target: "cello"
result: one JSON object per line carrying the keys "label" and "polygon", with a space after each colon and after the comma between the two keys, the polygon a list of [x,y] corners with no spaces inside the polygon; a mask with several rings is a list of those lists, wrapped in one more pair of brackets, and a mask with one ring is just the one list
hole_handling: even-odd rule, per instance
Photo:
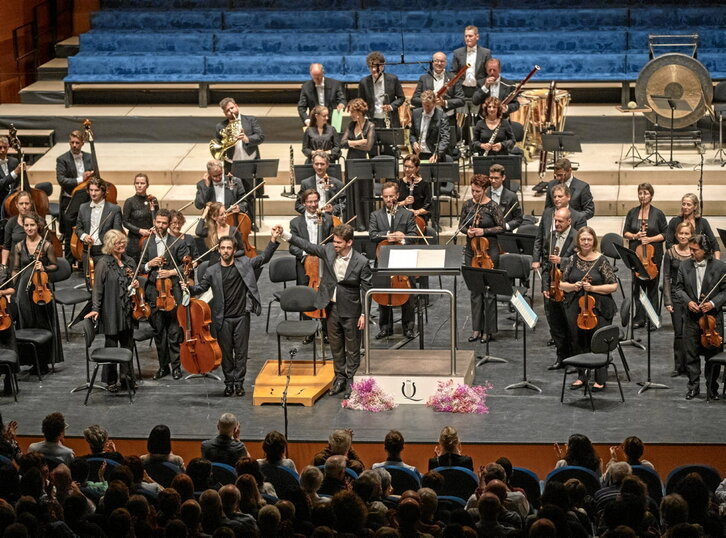
{"label": "cello", "polygon": [[[387,306],[394,307],[401,306],[409,300],[410,295],[402,294],[381,293],[372,295],[372,300],[382,306]],[[389,277],[390,281],[390,287],[394,289],[411,289],[412,287],[408,276],[397,274]],[[382,247],[388,245],[395,245],[400,244],[396,241],[386,239],[379,242],[376,249],[376,258],[380,261],[380,252]],[[392,210],[394,220],[399,206],[394,202]]]}
{"label": "cello", "polygon": [[39,216],[44,217],[48,214],[49,208],[49,202],[48,195],[43,191],[39,189],[31,187],[25,167],[25,158],[20,141],[17,135],[17,130],[12,123],[9,129],[9,141],[11,146],[17,153],[20,163],[20,178],[19,185],[13,193],[7,196],[3,204],[4,213],[9,217],[18,215],[19,212],[16,204],[16,200],[19,193],[25,191],[30,195],[35,211]]}
{"label": "cello", "polygon": [[[655,251],[653,245],[649,244],[646,245],[641,243],[636,249],[636,253],[644,268],[650,280],[657,278],[659,272],[654,260]],[[641,218],[640,233],[647,235],[648,223],[647,219]]]}
{"label": "cello", "polygon": [[197,298],[190,298],[188,306],[181,305],[177,311],[177,319],[185,337],[180,345],[180,359],[182,367],[191,374],[202,375],[207,374],[221,365],[222,355],[221,349],[216,339],[210,333],[211,317],[211,309],[207,303]]}

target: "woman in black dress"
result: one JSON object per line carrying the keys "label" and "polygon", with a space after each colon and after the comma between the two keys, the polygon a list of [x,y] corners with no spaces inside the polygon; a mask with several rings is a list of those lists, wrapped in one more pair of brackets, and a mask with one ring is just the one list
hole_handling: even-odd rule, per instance
{"label": "woman in black dress", "polygon": [[[105,339],[105,347],[120,347],[132,350],[134,326],[132,300],[129,293],[129,287],[139,288],[138,280],[131,281],[136,268],[135,260],[126,254],[128,239],[123,232],[116,230],[109,230],[103,237],[102,255],[96,263],[94,286],[92,292],[92,310],[85,317],[100,321]],[[116,392],[120,388],[117,383],[118,373],[115,367],[105,367],[103,377],[108,384],[109,391]],[[121,376],[125,378],[128,374],[125,366],[122,366]]]}
{"label": "woman in black dress", "polygon": [[[499,250],[496,235],[504,230],[503,216],[500,207],[486,195],[486,190],[491,186],[489,180],[486,176],[478,174],[471,177],[471,185],[472,198],[463,203],[459,225],[459,230],[467,235],[467,241],[465,251],[465,265],[471,266],[474,253],[471,244],[472,238],[486,237],[489,243],[487,252],[496,269],[498,264]],[[472,324],[472,336],[468,339],[470,343],[478,339],[483,343],[492,339],[492,334],[497,332],[496,306],[495,295],[491,294],[486,300],[483,294],[472,293],[471,298]]]}
{"label": "woman in black dress", "polygon": [[[355,98],[349,104],[349,110],[351,119],[343,135],[340,146],[348,149],[346,160],[370,158],[375,141],[375,128],[373,123],[366,118],[368,107],[365,101],[360,98]],[[369,215],[372,209],[373,189],[371,180],[363,178],[352,185],[354,202],[352,206],[355,215],[357,215],[356,224],[358,231],[367,231]]]}
{"label": "woman in black dress", "polygon": [[[21,191],[16,198],[16,206],[18,210],[18,214],[9,218],[5,226],[2,256],[2,265],[6,266],[12,262],[12,254],[14,246],[25,238],[25,232],[20,218],[35,210],[29,192]],[[12,271],[13,267],[7,267],[9,275]]]}
{"label": "woman in black dress", "polygon": [[[593,228],[586,226],[578,231],[576,238],[576,253],[563,263],[561,288],[566,294],[565,301],[565,309],[568,321],[573,354],[590,352],[590,342],[595,331],[603,326],[610,325],[617,310],[612,294],[617,290],[618,284],[613,270],[606,257],[598,251],[598,240]],[[579,299],[586,293],[595,300],[594,312],[597,317],[597,325],[591,330],[580,329],[577,324],[577,319],[580,312]],[[595,382],[592,387],[592,391],[604,390],[607,376],[607,368],[600,368],[595,371]],[[575,390],[584,386],[585,370],[578,369],[578,379],[569,386]]]}
{"label": "woman in black dress", "polygon": [[415,216],[421,216],[427,223],[430,216],[430,211],[432,203],[432,196],[430,184],[423,181],[419,174],[420,160],[418,155],[410,154],[403,158],[403,165],[404,177],[397,180],[399,190],[399,206],[405,207],[413,212]]}
{"label": "woman in black dress", "polygon": [[134,179],[134,186],[135,192],[134,196],[126,199],[123,208],[123,214],[122,219],[123,225],[128,231],[128,236],[129,242],[126,250],[126,254],[134,259],[138,264],[140,257],[140,239],[150,236],[151,232],[154,212],[159,208],[158,200],[154,197],[147,194],[147,190],[149,185],[149,180],[147,175],[143,173],[138,173]]}
{"label": "woman in black dress", "polygon": [[694,235],[706,235],[709,239],[714,252],[712,253],[716,259],[720,259],[720,247],[717,240],[707,219],[701,216],[700,205],[698,195],[691,193],[687,193],[682,197],[681,204],[681,214],[672,218],[669,222],[666,234],[666,249],[670,248],[676,242],[675,237],[675,232],[677,225],[684,221],[690,222],[694,229]]}
{"label": "woman in black dress", "polygon": [[42,373],[47,372],[48,362],[53,358],[55,363],[63,362],[63,350],[61,342],[61,334],[56,307],[54,301],[41,305],[34,302],[32,298],[32,285],[28,290],[28,283],[33,271],[55,272],[58,268],[56,256],[52,245],[50,241],[43,242],[43,236],[45,231],[44,220],[35,213],[31,212],[21,218],[26,237],[14,246],[12,264],[13,269],[12,275],[17,276],[22,269],[33,261],[37,250],[40,249],[40,256],[34,268],[26,270],[18,276],[14,284],[16,291],[14,298],[17,308],[17,328],[36,328],[50,330],[53,335],[49,349],[38,349],[37,353]]}
{"label": "woman in black dress", "polygon": [[312,163],[312,154],[316,151],[323,151],[329,156],[330,162],[336,162],[340,158],[341,150],[339,139],[339,135],[334,127],[328,123],[329,115],[329,111],[327,107],[322,105],[316,105],[313,109],[310,115],[310,125],[305,129],[303,137],[302,152],[307,158],[306,163]]}
{"label": "woman in black dress", "polygon": [[687,305],[683,304],[678,294],[673,292],[677,279],[679,268],[682,262],[691,258],[689,243],[690,239],[694,234],[694,229],[690,222],[682,222],[675,228],[675,235],[676,243],[669,248],[664,255],[662,271],[663,275],[663,300],[665,308],[671,315],[674,332],[673,348],[674,352],[674,367],[671,373],[671,378],[687,374],[686,361],[683,346],[683,321],[687,312]]}
{"label": "woman in black dress", "polygon": [[[663,257],[665,236],[667,229],[667,222],[663,212],[652,205],[654,190],[650,183],[641,183],[637,189],[640,205],[629,210],[624,223],[623,237],[629,241],[628,247],[640,256],[643,250],[640,246],[653,245],[654,255],[651,260],[656,271],[656,276],[649,280],[636,279],[635,293],[637,298],[641,289],[645,291],[654,309],[658,309],[658,279],[657,271],[660,267]],[[645,318],[645,312],[640,302],[636,301],[635,323],[633,327],[638,328],[644,326]]]}
{"label": "woman in black dress", "polygon": [[[230,236],[234,242],[235,252],[241,248],[241,239],[237,227],[227,223],[227,214],[223,205],[218,202],[212,202],[208,204],[208,210],[205,218],[199,220],[195,232],[197,236],[203,238],[206,246],[209,249],[216,246],[220,237]],[[209,265],[213,265],[219,261],[220,257],[217,249],[213,249],[209,256]]]}
{"label": "woman in black dress", "polygon": [[489,155],[508,155],[515,145],[516,141],[510,122],[502,117],[502,111],[501,102],[498,98],[492,97],[488,97],[481,106],[482,119],[478,121],[475,127],[471,147],[472,151],[478,154],[484,154],[487,150]]}

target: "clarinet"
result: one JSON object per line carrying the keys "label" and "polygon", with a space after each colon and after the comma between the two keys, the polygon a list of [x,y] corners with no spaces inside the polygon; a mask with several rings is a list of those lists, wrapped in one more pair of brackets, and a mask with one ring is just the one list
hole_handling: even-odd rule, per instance
{"label": "clarinet", "polygon": [[[489,145],[491,146],[494,142],[497,136],[502,124],[502,123],[501,119],[499,123],[493,132],[488,142]],[[485,157],[489,155],[490,149],[486,149],[483,155]]]}

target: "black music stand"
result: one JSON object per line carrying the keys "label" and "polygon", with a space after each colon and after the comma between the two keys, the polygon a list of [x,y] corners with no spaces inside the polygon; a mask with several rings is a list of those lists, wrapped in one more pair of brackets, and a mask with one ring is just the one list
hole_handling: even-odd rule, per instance
{"label": "black music stand", "polygon": [[642,387],[638,392],[639,395],[649,389],[669,389],[670,387],[664,384],[656,383],[652,382],[651,377],[651,337],[650,330],[651,324],[657,328],[661,326],[658,316],[643,289],[641,290],[639,299],[646,313],[646,320],[647,324],[646,328],[648,332],[647,341],[647,381],[636,383]]}
{"label": "black music stand", "polygon": [[[374,185],[379,179],[396,178],[396,159],[350,159],[346,160],[346,178],[351,179],[357,177],[356,183],[359,185],[354,185],[345,192],[352,195],[353,200],[345,205],[350,207],[353,214],[355,213],[356,201],[356,197],[364,193],[368,203],[368,214],[364,215],[358,215],[357,225],[358,229],[367,230],[368,224],[368,215],[371,211],[371,203],[374,198]],[[362,187],[366,183],[370,184],[370,188]],[[347,192],[353,189],[353,193]],[[349,214],[349,218],[354,215]]]}
{"label": "black music stand", "polygon": [[[423,180],[432,184],[435,203],[432,218],[432,223],[437,231],[440,230],[439,222],[440,220],[440,184],[444,182],[452,182],[456,186],[459,176],[458,163],[452,162],[438,162],[434,163],[421,163],[419,170],[420,174]],[[453,223],[452,216],[450,213],[450,225]]]}
{"label": "black music stand", "polygon": [[[513,289],[507,272],[502,270],[492,269],[484,269],[466,266],[462,266],[461,269],[464,280],[468,288],[472,294],[482,294],[484,297],[484,322],[487,326],[486,303],[493,293],[496,305],[496,296],[503,295],[512,297]],[[485,354],[477,359],[476,367],[489,362],[507,363],[507,359],[491,356],[489,353],[489,338],[486,342]]]}
{"label": "black music stand", "polygon": [[[516,233],[507,231],[497,234],[496,238],[500,248],[500,252],[513,253],[517,253],[523,255],[533,256],[534,248],[536,237],[535,235]],[[534,305],[535,289],[536,280],[532,279],[531,298],[531,304]]]}
{"label": "black music stand", "polygon": [[[376,138],[376,144],[379,149],[379,154],[384,155],[392,155],[398,158],[400,147],[404,146],[404,128],[376,128],[375,132]],[[384,149],[389,149],[393,153],[387,153]]]}
{"label": "black music stand", "polygon": [[528,327],[533,330],[538,319],[531,306],[526,303],[526,298],[517,291],[515,291],[510,300],[515,309],[515,327],[519,320],[520,315],[524,322],[522,327],[523,339],[523,373],[521,381],[506,386],[505,390],[521,388],[527,388],[542,393],[542,389],[527,379],[527,343],[526,336]]}
{"label": "black music stand", "polygon": [[[687,101],[683,99],[671,98],[665,95],[651,95],[650,97],[655,104],[660,108],[669,108],[671,112],[670,130],[670,153],[668,161],[663,160],[659,161],[656,157],[655,167],[663,164],[668,165],[670,169],[677,168],[682,168],[680,162],[673,159],[674,131],[674,115],[676,110],[688,112],[694,110]],[[656,141],[657,143],[658,134],[656,130]]]}
{"label": "black music stand", "polygon": [[[295,184],[299,185],[303,180],[316,174],[312,164],[304,164],[300,165],[294,165],[294,176]],[[334,164],[331,163],[327,170],[327,174],[331,177],[339,179],[343,182],[342,169],[341,165],[336,163]]]}
{"label": "black music stand", "polygon": [[505,179],[504,184],[505,188],[516,192],[516,189],[511,188],[510,180],[517,180],[519,185],[522,179],[522,155],[489,155],[487,156],[473,156],[473,170],[474,174],[483,174],[488,176],[490,167],[495,164],[501,164],[505,169]]}
{"label": "black music stand", "polygon": [[620,258],[631,271],[631,292],[628,325],[628,339],[621,341],[621,345],[628,344],[646,351],[646,347],[636,339],[634,333],[635,301],[635,284],[636,280],[646,281],[649,280],[647,273],[635,252],[621,245],[614,243],[613,245],[618,253]]}
{"label": "black music stand", "polygon": [[579,136],[572,132],[568,131],[554,131],[550,133],[541,135],[543,150],[547,152],[552,152],[555,163],[560,158],[562,153],[566,152],[571,153],[578,153],[582,152],[581,144]]}
{"label": "black music stand", "polygon": [[[234,176],[242,180],[247,192],[258,185],[261,180],[276,177],[278,173],[279,159],[256,159],[247,161],[233,161],[231,171]],[[258,219],[260,227],[264,216],[264,211],[263,198],[257,194],[259,190],[252,193],[251,215],[253,224],[255,224],[255,207],[259,200],[259,208]],[[254,238],[256,247],[256,233],[255,226],[252,227],[255,232]]]}

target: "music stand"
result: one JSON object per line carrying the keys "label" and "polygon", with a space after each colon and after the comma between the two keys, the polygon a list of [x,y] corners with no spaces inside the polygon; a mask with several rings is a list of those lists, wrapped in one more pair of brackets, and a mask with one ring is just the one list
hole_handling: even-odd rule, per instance
{"label": "music stand", "polygon": [[646,281],[649,280],[647,273],[635,252],[621,245],[614,243],[613,245],[618,253],[620,258],[631,271],[631,287],[630,308],[628,324],[629,328],[629,338],[625,340],[621,341],[621,345],[628,344],[646,351],[645,346],[635,339],[634,332],[635,302],[635,284],[636,280]]}
{"label": "music stand", "polygon": [[538,317],[524,298],[519,291],[515,291],[510,300],[515,309],[515,326],[520,315],[524,322],[522,327],[523,339],[523,376],[521,381],[507,386],[505,390],[521,388],[527,388],[542,393],[541,389],[527,379],[527,344],[526,335],[527,327],[533,330],[537,322]]}
{"label": "music stand", "polygon": [[[420,165],[419,172],[423,180],[432,184],[435,201],[432,219],[434,226],[437,231],[440,229],[439,223],[440,217],[440,183],[447,182],[457,183],[459,175],[458,163],[452,162],[438,162],[436,163],[423,163]],[[453,217],[450,213],[450,226],[453,221]]]}
{"label": "music stand", "polygon": [[[231,170],[233,175],[241,179],[248,193],[254,187],[258,185],[259,181],[263,179],[276,177],[278,173],[279,159],[257,159],[246,161],[233,161]],[[263,197],[258,197],[258,191],[254,191],[252,195],[251,213],[252,219],[252,223],[255,224],[255,207],[259,199],[260,210],[258,214],[260,227],[264,213]],[[255,245],[256,247],[256,233],[255,226],[253,226]]]}
{"label": "music stand", "polygon": [[666,389],[671,388],[666,385],[652,382],[651,377],[651,341],[650,328],[651,324],[657,328],[661,327],[661,323],[652,305],[644,291],[641,288],[639,299],[646,313],[646,320],[647,324],[646,328],[648,332],[647,343],[647,381],[636,383],[642,387],[638,392],[639,395],[649,389]]}
{"label": "music stand", "polygon": [[637,165],[637,161],[642,162],[643,158],[636,145],[636,113],[641,112],[642,114],[651,110],[650,106],[640,106],[636,105],[634,108],[630,108],[621,106],[616,106],[615,108],[622,113],[631,113],[631,124],[632,132],[631,145],[621,161],[617,161],[617,164],[625,164],[630,156],[632,160],[630,163],[634,169]]}
{"label": "music stand", "polygon": [[[299,185],[303,180],[316,174],[315,170],[311,164],[303,164],[301,165],[294,165],[294,179],[296,184]],[[343,180],[342,172],[342,168],[340,164],[335,164],[331,163],[327,170],[328,176],[342,180]]]}
{"label": "music stand", "polygon": [[532,256],[533,254],[536,237],[535,235],[516,233],[507,231],[497,234],[496,238],[502,252],[515,253]]}
{"label": "music stand", "polygon": [[[651,95],[650,97],[655,104],[661,108],[669,108],[671,112],[670,131],[670,153],[669,160],[661,163],[656,162],[655,165],[666,164],[671,168],[681,168],[680,162],[673,159],[674,131],[674,114],[676,110],[688,112],[692,111],[693,109],[687,101],[682,99],[671,98],[665,95]],[[656,141],[658,136],[656,131]]]}
{"label": "music stand", "polygon": [[392,155],[398,156],[399,148],[404,145],[404,128],[376,128],[375,132],[376,136],[376,144],[379,148],[379,154],[392,154],[384,152],[384,148],[388,148],[393,152]]}
{"label": "music stand", "polygon": [[515,190],[510,187],[510,180],[519,180],[521,184],[522,174],[522,155],[490,155],[486,156],[473,156],[473,170],[474,174],[481,174],[488,175],[490,167],[495,164],[501,164],[505,169],[505,176],[504,187],[510,190]]}
{"label": "music stand", "polygon": [[[357,227],[360,229],[367,229],[368,225],[368,215],[371,211],[370,203],[374,198],[373,193],[374,191],[373,186],[379,178],[396,178],[396,163],[395,159],[348,159],[346,162],[346,177],[350,179],[357,177],[356,184],[346,192],[353,190],[352,201],[347,206],[351,207],[351,211],[355,213],[356,199],[359,195],[367,194],[363,197],[368,201],[368,214],[364,215],[358,214]],[[370,184],[370,190],[363,187],[366,183]]]}
{"label": "music stand", "polygon": [[713,104],[714,113],[718,116],[719,141],[718,148],[713,158],[713,163],[720,163],[722,168],[726,164],[726,152],[723,145],[723,125],[724,113],[726,113],[726,104],[723,103]]}
{"label": "music stand", "polygon": [[569,131],[554,131],[550,133],[541,135],[543,151],[552,152],[555,162],[560,158],[560,154],[565,152],[572,153],[577,153],[582,152],[582,150],[579,136]]}
{"label": "music stand", "polygon": [[[483,294],[484,325],[488,325],[486,306],[487,301],[493,292],[495,303],[497,295],[513,296],[513,289],[509,277],[506,271],[494,269],[484,269],[465,266],[461,266],[462,275],[467,286],[472,294]],[[489,353],[489,339],[487,339],[485,352],[484,356],[478,357],[477,367],[488,362],[494,362],[507,363],[507,359],[491,356]]]}

